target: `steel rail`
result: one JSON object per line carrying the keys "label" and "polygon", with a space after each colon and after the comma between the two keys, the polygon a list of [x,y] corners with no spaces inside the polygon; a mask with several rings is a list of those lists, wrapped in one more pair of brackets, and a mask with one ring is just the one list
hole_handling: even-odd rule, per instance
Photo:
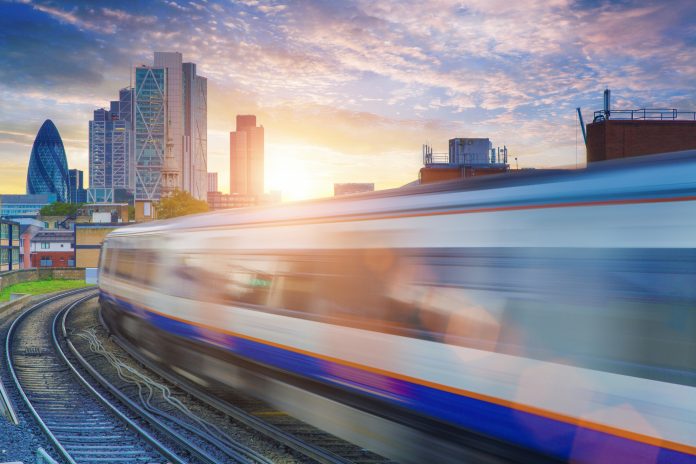
{"label": "steel rail", "polygon": [[[93,289],[89,286],[87,289],[83,288],[75,290],[71,290],[65,291],[44,300],[23,311],[12,323],[8,332],[9,334],[17,320],[25,313],[32,311],[37,308],[61,298],[82,292]],[[0,377],[0,400],[4,409],[10,416],[9,418],[14,425],[19,425],[20,423],[19,418],[4,386],[4,383]],[[5,348],[6,359],[9,365],[10,361],[9,336],[6,337]]]}
{"label": "steel rail", "polygon": [[[61,441],[53,432],[50,427],[32,403],[19,378],[10,350],[12,341],[18,326],[29,314],[57,300],[85,291],[94,291],[93,287],[59,295],[43,301],[26,310],[12,323],[6,338],[6,353],[8,365],[17,390],[37,423],[64,459],[70,464],[76,464],[76,459]],[[166,447],[128,418],[104,397],[94,390],[78,372],[68,363],[73,373],[86,389],[122,423],[134,431],[166,459],[173,463],[182,464],[186,462],[177,456]],[[53,319],[52,341],[63,361],[68,362],[58,344],[55,332],[55,324],[60,313],[66,308],[75,306],[94,297],[93,293],[77,300],[57,312]],[[110,447],[106,451],[97,445],[89,446],[91,452],[114,453]],[[78,451],[84,451],[84,447]]]}
{"label": "steel rail", "polygon": [[[73,309],[74,305],[62,312],[61,323],[61,330],[66,343],[83,368],[88,371],[94,379],[132,411],[137,414],[155,428],[161,432],[167,434],[169,438],[180,446],[188,450],[191,454],[207,464],[220,464],[220,461],[198,446],[192,443],[184,436],[172,428],[164,423],[127,396],[110,382],[86,360],[67,337],[67,330],[65,322],[68,312]],[[240,456],[236,459],[242,462],[254,463],[262,461],[260,459],[248,460]],[[76,373],[75,367],[69,364],[70,368]]]}
{"label": "steel rail", "polygon": [[[154,372],[165,379],[181,388],[185,391],[234,419],[297,452],[322,464],[350,464],[350,461],[323,448],[303,441],[295,436],[246,412],[242,409],[223,401],[166,371],[144,357],[127,341],[115,334],[111,334],[117,344],[123,348],[128,354]],[[103,319],[100,311],[100,319],[105,328]]]}

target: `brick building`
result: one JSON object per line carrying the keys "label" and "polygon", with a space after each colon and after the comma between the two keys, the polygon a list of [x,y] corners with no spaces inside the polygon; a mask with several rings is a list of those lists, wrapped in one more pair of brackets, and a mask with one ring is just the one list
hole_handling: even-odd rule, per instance
{"label": "brick building", "polygon": [[43,230],[35,235],[31,240],[30,257],[30,262],[32,267],[74,267],[75,263],[73,243],[73,232],[69,230]]}
{"label": "brick building", "polygon": [[[614,159],[678,151],[696,149],[696,120],[634,120],[608,119],[587,124],[587,163]],[[611,112],[613,117],[616,112]]]}

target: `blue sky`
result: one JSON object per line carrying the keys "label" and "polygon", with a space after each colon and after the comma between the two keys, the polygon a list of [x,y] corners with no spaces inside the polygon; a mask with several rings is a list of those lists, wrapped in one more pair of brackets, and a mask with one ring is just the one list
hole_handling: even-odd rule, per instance
{"label": "blue sky", "polygon": [[[150,1],[145,2],[59,1],[0,2],[0,192],[22,192],[32,140],[44,119],[51,118],[63,136],[70,166],[87,169],[87,124],[94,109],[105,105],[129,82],[131,66],[152,61],[153,50],[180,51],[209,79],[209,171],[220,171],[222,189],[227,186],[229,137],[237,113],[255,113],[266,129],[267,185],[291,199],[331,194],[332,182],[375,182],[378,188],[398,186],[415,179],[421,162],[421,143],[430,142],[436,151],[446,151],[448,138],[459,136],[489,137],[495,145],[507,145],[522,167],[575,165],[577,124],[574,108],[581,105],[586,119],[602,105],[602,89],[611,87],[616,108],[662,107],[696,111],[696,1],[511,1],[507,0],[361,1]],[[579,159],[584,159],[584,149],[578,144]]]}

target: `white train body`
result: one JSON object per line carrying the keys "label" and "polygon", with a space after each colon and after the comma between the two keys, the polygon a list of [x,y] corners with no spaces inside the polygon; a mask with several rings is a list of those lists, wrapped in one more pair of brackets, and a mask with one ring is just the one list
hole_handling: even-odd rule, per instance
{"label": "white train body", "polygon": [[440,187],[237,211],[226,211],[130,227],[113,232],[104,244],[100,281],[103,303],[164,333],[373,402],[433,422],[555,458],[580,462],[696,462],[696,151],[608,165],[583,172],[476,181],[467,190]]}

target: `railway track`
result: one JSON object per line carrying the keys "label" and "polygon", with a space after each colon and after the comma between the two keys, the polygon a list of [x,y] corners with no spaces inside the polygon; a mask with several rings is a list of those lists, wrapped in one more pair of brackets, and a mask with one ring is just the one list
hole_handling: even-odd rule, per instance
{"label": "railway track", "polygon": [[217,389],[210,387],[204,390],[192,382],[163,368],[141,354],[131,343],[115,334],[111,334],[116,343],[133,358],[163,379],[226,415],[265,436],[284,445],[314,462],[325,464],[346,464],[350,463],[373,464],[384,464],[393,462],[385,458],[316,428],[249,396],[234,392],[228,386]]}
{"label": "railway track", "polygon": [[[5,341],[7,365],[17,391],[36,422],[64,461],[70,463],[169,463],[204,462],[209,463],[228,462],[183,441],[177,431],[161,426],[155,429],[164,437],[156,436],[144,423],[145,411],[124,411],[122,405],[107,393],[92,385],[92,379],[84,375],[63,346],[67,345],[58,329],[64,313],[95,296],[93,289],[64,294],[37,304],[24,311],[10,326]],[[245,459],[236,462],[250,462]]]}
{"label": "railway track", "polygon": [[[192,411],[170,391],[168,387],[150,378],[147,373],[139,372],[104,348],[92,330],[83,330],[73,327],[69,330],[66,321],[77,305],[73,305],[61,313],[59,326],[68,347],[72,354],[82,367],[105,389],[159,430],[165,431],[174,439],[187,447],[191,454],[203,462],[233,462],[247,464],[273,464],[273,461],[250,447],[240,443],[220,429]],[[117,373],[109,378],[103,374],[103,366]]]}

